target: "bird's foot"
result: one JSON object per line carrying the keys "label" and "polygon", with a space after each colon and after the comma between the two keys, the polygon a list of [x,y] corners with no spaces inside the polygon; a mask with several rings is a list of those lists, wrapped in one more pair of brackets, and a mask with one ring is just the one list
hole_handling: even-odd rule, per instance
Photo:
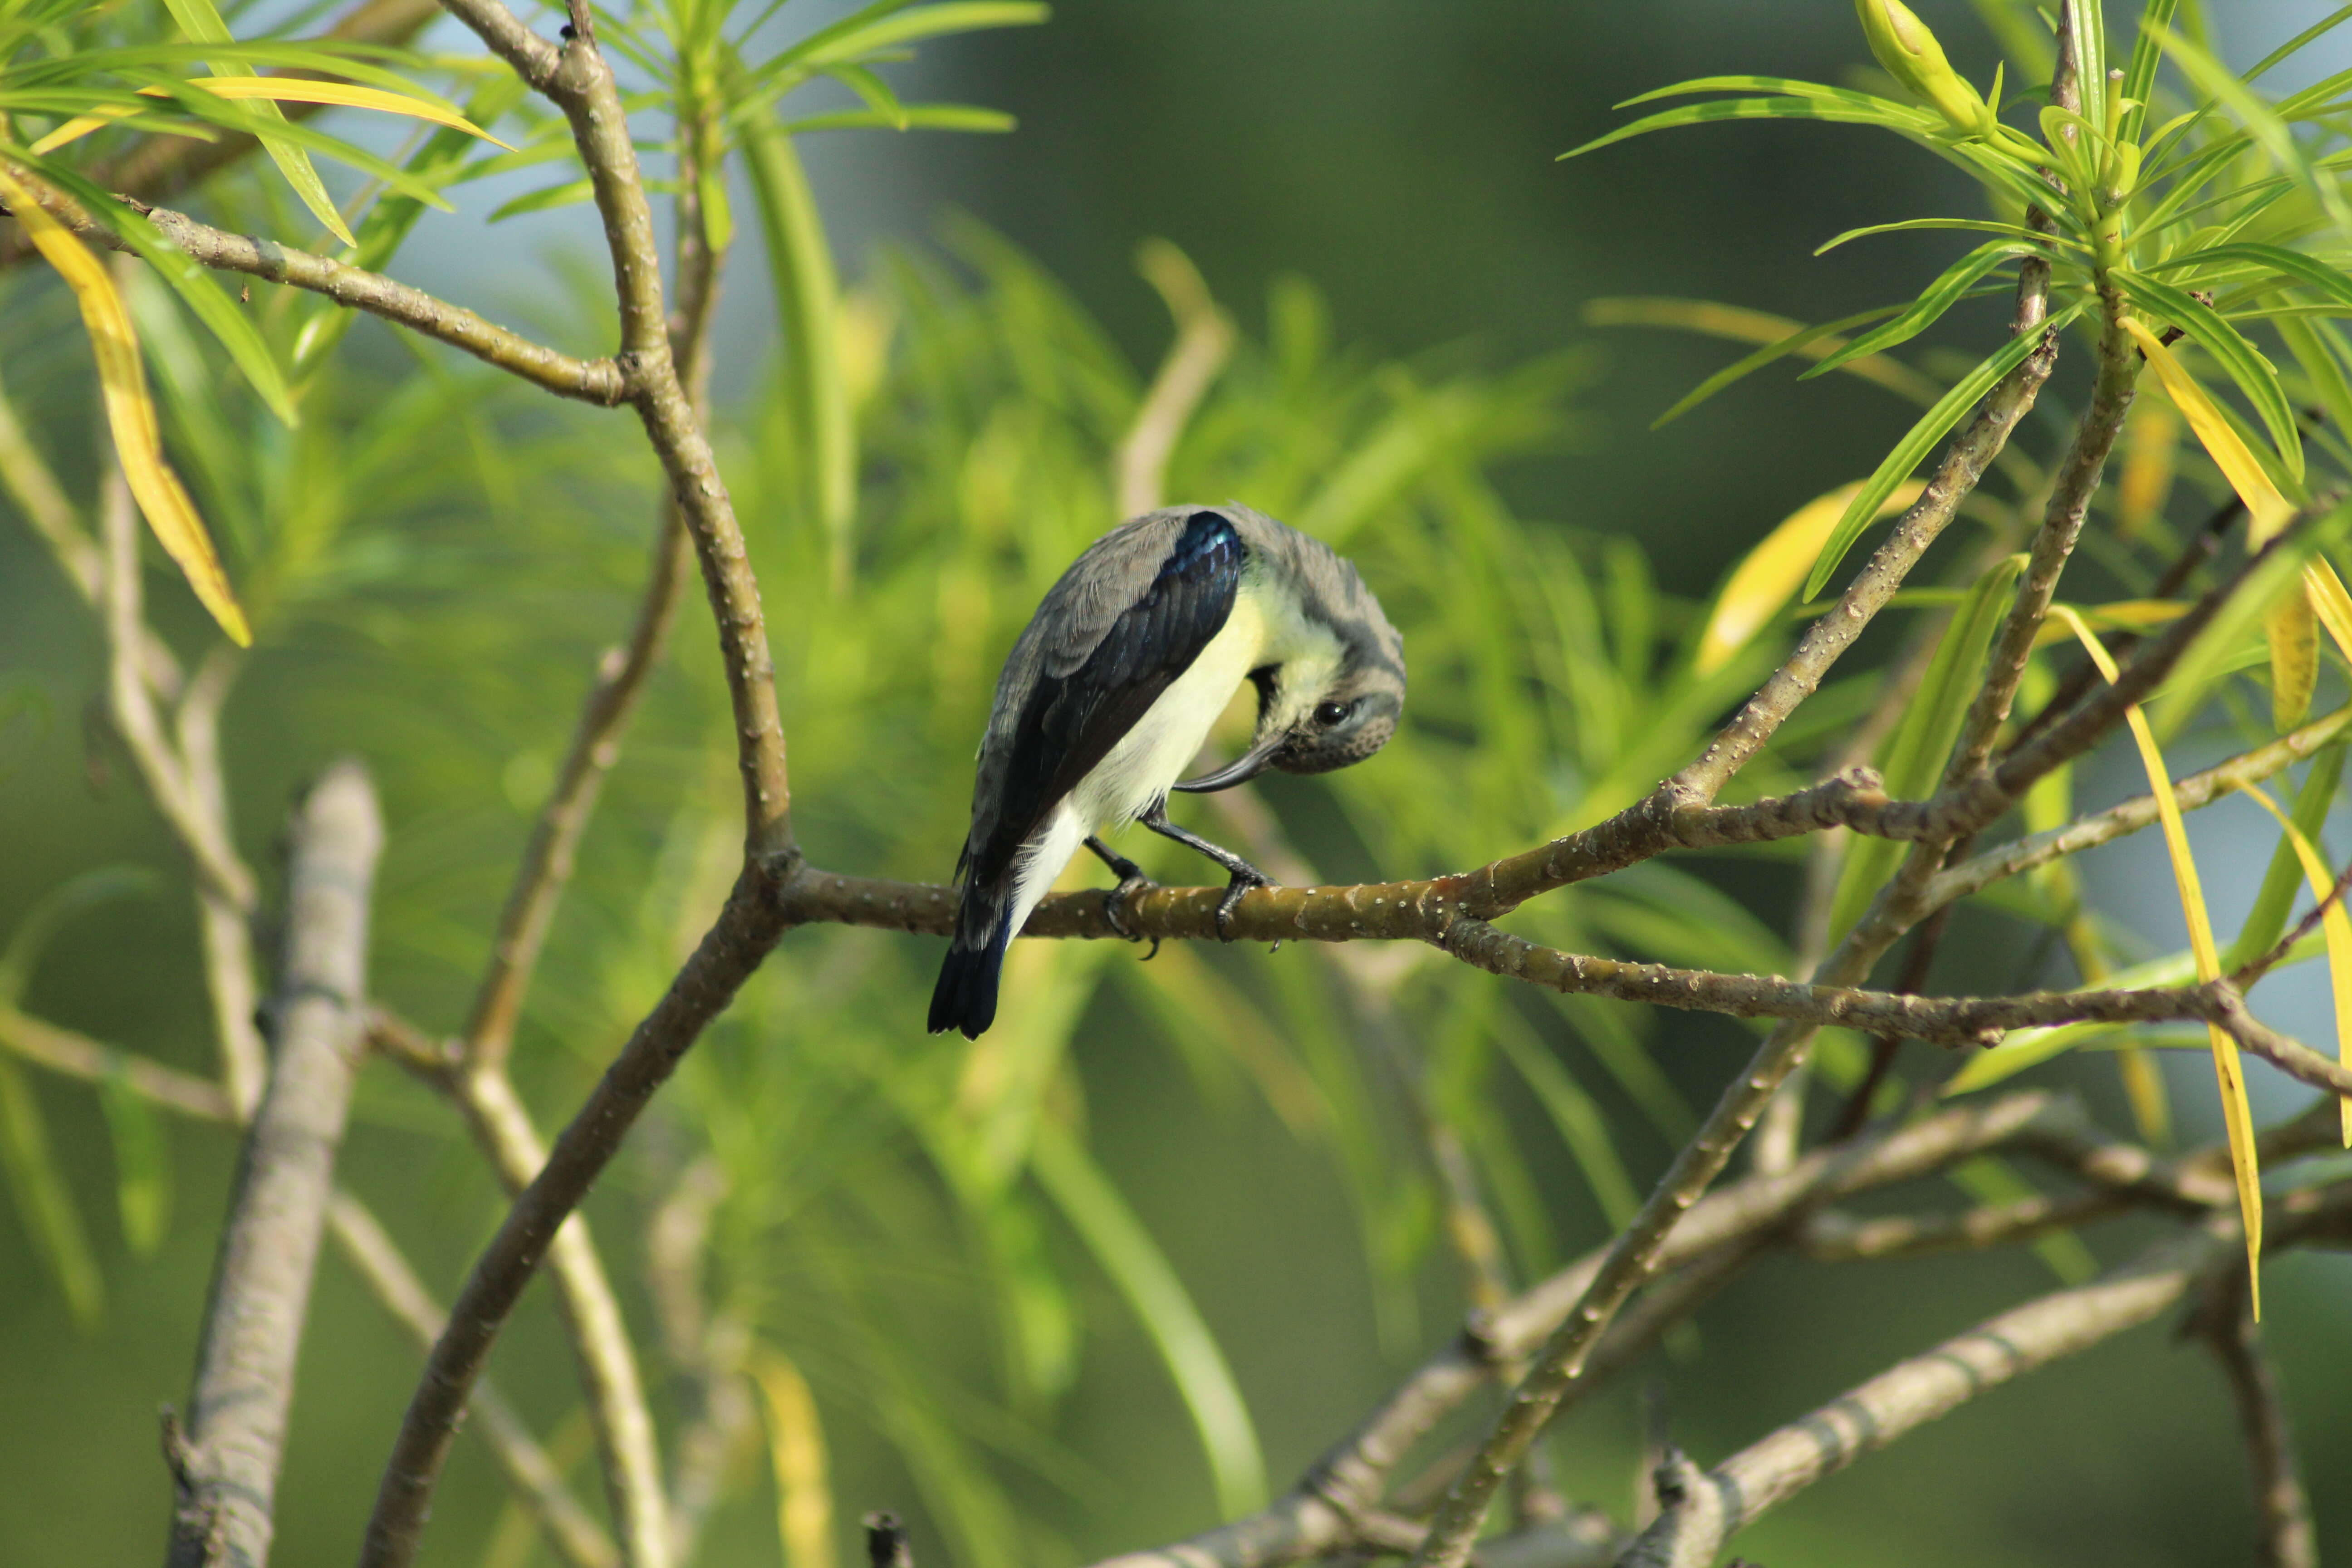
{"label": "bird's foot", "polygon": [[1230,942],[1233,939],[1230,929],[1232,915],[1243,897],[1253,889],[1272,886],[1271,879],[1236,857],[1229,866],[1230,879],[1228,886],[1215,910],[1214,922],[1220,941]]}
{"label": "bird's foot", "polygon": [[[1127,916],[1128,903],[1133,898],[1160,885],[1143,874],[1129,862],[1127,872],[1117,886],[1105,893],[1105,917],[1116,934],[1131,942],[1144,940],[1143,934],[1131,928]],[[1161,938],[1150,937],[1150,950],[1144,955],[1143,962],[1148,962],[1157,954]]]}

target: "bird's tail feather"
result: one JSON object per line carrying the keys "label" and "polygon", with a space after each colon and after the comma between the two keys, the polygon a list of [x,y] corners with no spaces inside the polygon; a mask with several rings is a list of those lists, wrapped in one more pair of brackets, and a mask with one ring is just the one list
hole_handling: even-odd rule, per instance
{"label": "bird's tail feather", "polygon": [[928,1029],[933,1034],[957,1029],[968,1039],[975,1039],[992,1025],[997,1006],[1001,973],[1011,934],[1004,897],[996,890],[966,886],[956,931],[936,984],[929,1012]]}

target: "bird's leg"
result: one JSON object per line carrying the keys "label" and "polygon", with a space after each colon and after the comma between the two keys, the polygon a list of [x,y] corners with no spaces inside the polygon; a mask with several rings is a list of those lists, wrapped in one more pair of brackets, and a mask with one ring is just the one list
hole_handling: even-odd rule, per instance
{"label": "bird's leg", "polygon": [[[1083,842],[1119,879],[1118,885],[1106,893],[1105,915],[1116,933],[1132,942],[1142,939],[1128,927],[1124,912],[1128,900],[1139,893],[1158,886],[1135,862],[1111,849],[1098,836],[1088,836]],[[1157,954],[1160,939],[1152,938],[1150,950],[1144,957],[1145,963]]]}
{"label": "bird's leg", "polygon": [[1227,889],[1215,912],[1214,921],[1221,941],[1231,941],[1229,930],[1232,912],[1244,894],[1252,888],[1272,885],[1270,879],[1251,864],[1235,854],[1172,824],[1167,817],[1165,798],[1157,801],[1138,820],[1148,828],[1202,854],[1225,869],[1230,877]]}

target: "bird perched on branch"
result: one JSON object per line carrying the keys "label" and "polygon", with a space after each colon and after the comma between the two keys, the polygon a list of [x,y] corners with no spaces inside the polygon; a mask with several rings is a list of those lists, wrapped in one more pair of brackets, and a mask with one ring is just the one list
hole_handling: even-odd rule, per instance
{"label": "bird perched on branch", "polygon": [[[1134,821],[1208,856],[1230,876],[1215,921],[1222,937],[1244,892],[1268,880],[1244,859],[1169,822],[1165,800],[1171,790],[1204,793],[1237,785],[1270,766],[1297,774],[1328,772],[1368,758],[1394,733],[1406,686],[1401,638],[1352,565],[1323,543],[1244,506],[1167,508],[1124,522],[1091,545],[1047,593],[1005,663],[979,756],[971,831],[958,865],[961,898],[955,931],[930,1004],[929,1028],[976,1037],[992,1023],[1007,945],[1082,844],[1122,879],[1107,905],[1118,930],[1128,896],[1149,884],[1135,865],[1109,849],[1097,835]],[[1179,777],[1244,679],[1255,687],[1258,712],[1253,744],[1231,765],[1187,781]]]}

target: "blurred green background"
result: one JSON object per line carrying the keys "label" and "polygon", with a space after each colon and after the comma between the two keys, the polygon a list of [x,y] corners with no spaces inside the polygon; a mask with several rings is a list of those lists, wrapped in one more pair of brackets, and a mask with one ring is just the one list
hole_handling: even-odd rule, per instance
{"label": "blurred green background", "polygon": [[[1844,0],[1628,5],[1380,0],[1063,0],[1050,24],[934,45],[898,79],[904,93],[1010,110],[1009,137],[817,136],[806,153],[846,277],[896,301],[898,339],[956,345],[893,375],[870,409],[872,598],[827,608],[820,550],[792,531],[772,442],[772,317],[750,222],[719,338],[729,462],[778,627],[803,839],[825,866],[944,879],[952,862],[978,700],[1035,592],[1100,525],[1100,490],[1045,493],[1042,451],[1098,455],[1168,341],[1167,312],[1132,265],[1147,236],[1181,247],[1251,338],[1223,426],[1178,459],[1177,483],[1256,478],[1255,505],[1317,494],[1316,437],[1344,452],[1379,412],[1313,390],[1342,383],[1479,389],[1490,429],[1460,468],[1608,596],[1612,538],[1637,541],[1657,579],[1661,648],[1738,554],[1795,505],[1871,468],[1912,414],[1860,381],[1766,376],[1656,434],[1649,419],[1729,355],[1706,339],[1585,326],[1586,301],[1630,292],[1717,300],[1811,321],[1907,296],[1954,248],[1921,234],[1810,255],[1842,228],[1971,205],[1951,171],[1882,139],[1812,124],[1713,126],[1555,163],[1638,90],[1715,71],[1843,79],[1864,55]],[[989,1237],[905,1104],[972,1070],[917,1025],[929,942],[831,931],[797,936],[675,1087],[591,1209],[616,1272],[635,1280],[646,1209],[706,1145],[738,1184],[719,1231],[719,1276],[818,1389],[840,1529],[875,1506],[913,1518],[919,1563],[1079,1563],[1211,1523],[1213,1485],[1162,1360],[1054,1203],[1003,1209],[1021,1238]],[[448,1026],[595,652],[625,626],[652,515],[652,476],[610,416],[526,399],[364,324],[337,418],[413,410],[367,449],[274,455],[256,423],[255,474],[218,479],[260,518],[317,513],[329,564],[291,586],[227,716],[240,843],[266,866],[282,801],[331,755],[354,750],[374,766],[392,822],[374,972],[379,993],[428,1025]],[[1347,1152],[1284,1122],[1230,1060],[1171,1048],[1160,990],[1107,984],[1068,1037],[1086,1144],[1180,1275],[1231,1363],[1278,1489],[1442,1339],[1463,1308],[1460,1269],[1413,1212],[1416,1176],[1349,1177]],[[1984,1401],[1813,1491],[1738,1543],[1766,1565],[2242,1562],[2252,1532],[2229,1408],[2212,1367],[2153,1327]],[[216,1130],[170,1128],[172,1223],[144,1256],[123,1245],[107,1123],[86,1089],[29,1078],[104,1279],[103,1310],[77,1323],[11,1208],[0,1216],[0,1565],[136,1561],[158,1548],[168,1507],[155,1411],[183,1397],[233,1149]],[[41,962],[26,1010],[200,1071],[211,1059],[191,925],[172,847],[83,714],[100,679],[93,629],[25,529],[0,522],[0,931],[74,874],[118,863],[163,872],[161,891],[72,922]],[[657,985],[725,856],[724,713],[694,595],[613,784],[523,1040],[525,1092],[551,1128]],[[1719,1300],[1652,1370],[1677,1441],[1705,1462],[2051,1279],[2022,1253],[1829,1269],[1776,1259]],[[278,1563],[346,1560],[414,1374],[415,1355],[331,1255],[321,1265],[279,1514]],[[478,227],[513,180],[460,191],[457,217],[429,216],[395,271],[578,347],[602,342],[597,258],[579,208]],[[481,1163],[425,1093],[381,1065],[368,1069],[345,1166],[445,1297],[498,1214]],[[2297,1255],[2272,1271],[2266,1316],[2304,1442],[2323,1542],[2351,1538],[2352,1400],[2341,1261]],[[1380,779],[1265,792],[1322,870],[1412,875],[1520,847],[1592,773],[1445,841],[1381,829]],[[87,470],[87,359],[62,294],[19,273],[4,283],[5,381],[69,474]],[[1499,1069],[1463,1088],[1511,1142],[1560,1258],[1606,1237],[1594,1181]],[[1636,1483],[1639,1379],[1566,1421],[1555,1445],[1563,1489],[1623,1515]],[[1546,1011],[1540,1037],[1581,1077],[1637,1189],[1671,1152],[1628,1076]],[[513,1565],[497,1477],[464,1443],[435,1511],[428,1561]],[[495,1373],[547,1431],[567,1429],[569,1361],[542,1289],[500,1345]],[[1745,1047],[1730,1026],[1675,1015],[1641,1026],[1670,1100],[1703,1105]],[[704,1561],[775,1563],[773,1499],[758,1452],[746,1455]],[[2089,868],[2095,886],[2170,942],[2163,860],[2137,841]],[[1415,579],[1411,531],[1381,523],[1366,568],[1448,650],[1438,579]],[[2197,823],[2217,906],[2242,908],[2268,848],[2256,823]],[[1937,983],[2016,984],[2030,945],[2013,928],[1967,922]],[[1678,864],[1780,930],[1792,885],[1785,864],[1750,858]],[[2305,5],[2216,5],[2217,37],[2241,64],[2318,15]],[[942,580],[929,550],[944,515],[1020,555],[1018,570]],[[1920,5],[1968,73],[1988,76],[1992,52],[1967,5]],[[1374,1058],[1347,1070],[1393,1138],[1406,1071]],[[1292,984],[1308,955],[1221,954],[1227,984]],[[981,584],[973,646],[933,655],[956,583]],[[2096,1058],[2047,1070],[2113,1110],[2112,1070]],[[2029,438],[2046,449],[2082,377],[2076,355]],[[1007,1312],[1045,1321],[1032,1363],[1007,1371]],[[2193,1058],[2173,1075],[2188,1131],[2210,1126]],[[850,613],[912,629],[878,652],[844,629]],[[1522,533],[1498,527],[1477,561],[1513,573]],[[1427,509],[1462,527],[1490,502],[1469,489]],[[195,613],[157,585],[169,630],[192,644]],[[2130,792],[2127,765],[2083,785],[2096,802]],[[799,31],[840,11],[793,0],[782,24]],[[1114,949],[1050,962],[1118,970],[1135,956]],[[1952,322],[1964,345],[1998,321],[1990,309]],[[265,552],[206,497],[232,548]],[[2108,1259],[2137,1245],[2129,1223],[2096,1240]],[[1530,720],[1531,765],[1561,766]],[[878,739],[859,702],[906,721]],[[2307,989],[2276,1020],[2307,1032]]]}

